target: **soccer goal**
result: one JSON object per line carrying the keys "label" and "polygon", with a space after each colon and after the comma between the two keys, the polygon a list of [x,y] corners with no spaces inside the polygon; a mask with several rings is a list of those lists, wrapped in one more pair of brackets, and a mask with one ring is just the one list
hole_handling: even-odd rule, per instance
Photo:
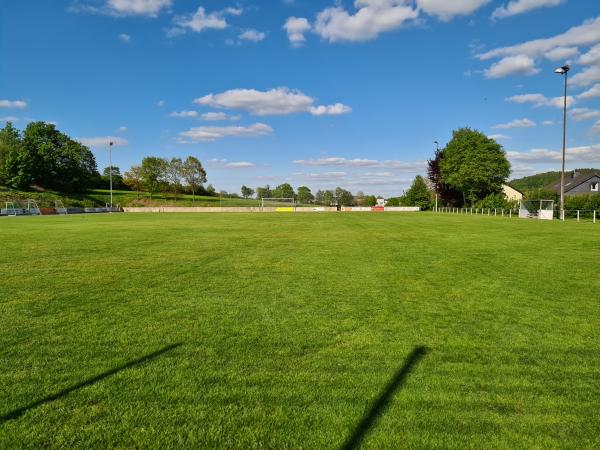
{"label": "soccer goal", "polygon": [[268,208],[275,208],[275,211],[280,212],[292,212],[296,210],[296,202],[294,198],[261,198],[261,209]]}
{"label": "soccer goal", "polygon": [[55,200],[55,207],[57,214],[68,214],[68,209],[66,208],[61,200]]}
{"label": "soccer goal", "polygon": [[1,212],[3,212],[3,215],[12,216],[14,216],[13,217],[18,215],[18,211],[15,207],[14,202],[6,202],[5,205],[5,209]]}
{"label": "soccer goal", "polygon": [[519,218],[530,218],[544,220],[553,220],[554,216],[554,200],[522,200],[520,204],[519,213]]}
{"label": "soccer goal", "polygon": [[28,214],[33,215],[41,215],[41,211],[36,201],[32,199],[28,199],[27,208]]}

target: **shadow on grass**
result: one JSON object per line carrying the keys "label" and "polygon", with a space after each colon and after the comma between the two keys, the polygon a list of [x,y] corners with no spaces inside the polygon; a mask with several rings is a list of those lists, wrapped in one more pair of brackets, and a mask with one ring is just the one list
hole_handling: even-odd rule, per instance
{"label": "shadow on grass", "polygon": [[402,367],[396,373],[364,416],[352,434],[342,446],[340,450],[352,450],[357,448],[365,436],[374,425],[378,419],[385,411],[388,405],[396,392],[402,387],[410,373],[416,365],[427,353],[427,349],[423,346],[419,346],[414,348],[405,361]]}
{"label": "shadow on grass", "polygon": [[59,399],[77,390],[97,383],[119,372],[150,361],[182,345],[181,343],[175,343],[135,360],[129,362],[105,372],[101,374],[78,383],[53,394],[22,407],[0,417],[0,425],[7,421],[16,419],[30,410],[45,404]]}

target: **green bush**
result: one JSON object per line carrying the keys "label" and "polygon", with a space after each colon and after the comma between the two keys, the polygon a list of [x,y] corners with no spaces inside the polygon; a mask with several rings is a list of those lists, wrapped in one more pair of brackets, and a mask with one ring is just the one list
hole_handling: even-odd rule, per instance
{"label": "green bush", "polygon": [[505,209],[516,209],[519,205],[518,201],[508,201],[503,193],[497,193],[495,194],[491,194],[480,200],[474,204],[474,208]]}

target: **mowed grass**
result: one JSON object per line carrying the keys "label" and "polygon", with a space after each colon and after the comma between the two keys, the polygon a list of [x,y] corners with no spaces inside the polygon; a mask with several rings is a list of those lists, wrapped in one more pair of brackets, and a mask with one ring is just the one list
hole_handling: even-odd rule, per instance
{"label": "mowed grass", "polygon": [[[366,448],[591,448],[600,446],[600,225],[530,221],[504,218],[421,214],[337,214],[131,214],[14,218],[0,219],[0,448],[337,448],[359,446]],[[406,363],[415,350],[420,357]]]}

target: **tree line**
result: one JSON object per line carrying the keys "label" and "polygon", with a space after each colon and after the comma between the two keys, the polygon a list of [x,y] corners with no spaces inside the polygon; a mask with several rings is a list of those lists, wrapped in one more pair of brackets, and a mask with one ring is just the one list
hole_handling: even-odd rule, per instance
{"label": "tree line", "polygon": [[[197,157],[175,158],[145,157],[139,165],[134,165],[122,175],[117,166],[105,168],[102,175],[98,172],[95,157],[89,148],[56,129],[55,125],[43,122],[32,122],[21,132],[8,121],[0,131],[0,184],[19,189],[44,189],[65,192],[84,192],[92,188],[108,187],[111,169],[114,188],[148,192],[151,198],[156,192],[171,192],[176,198],[182,193],[215,196],[217,191],[210,185],[203,187],[207,180],[206,171]],[[417,176],[410,187],[402,196],[388,199],[388,205],[418,206],[422,209],[432,208],[437,194],[440,204],[454,206],[507,207],[507,202],[501,189],[510,173],[510,164],[501,145],[481,132],[466,127],[454,131],[451,139],[445,147],[436,151],[434,158],[428,161],[427,179]],[[359,192],[355,195],[341,187],[313,192],[306,185],[295,189],[287,182],[272,188],[268,186],[253,188],[242,186],[240,195],[244,198],[295,198],[297,203],[307,204],[351,206],[374,206],[377,202],[377,197]],[[229,194],[221,190],[221,195],[238,196]]]}
{"label": "tree line", "polygon": [[140,165],[133,165],[123,176],[123,183],[135,192],[147,191],[151,197],[158,192],[171,192],[177,198],[182,192],[190,192],[195,200],[196,194],[207,195],[214,195],[215,191],[210,185],[205,189],[203,185],[207,180],[207,174],[200,161],[195,156],[189,156],[184,160],[180,158],[161,158],[153,156],[144,157]]}
{"label": "tree line", "polygon": [[[241,187],[242,198],[252,198],[255,194],[257,199],[268,198],[294,198],[297,204],[313,204],[325,206],[375,206],[380,198],[374,195],[365,195],[362,191],[358,191],[355,196],[352,192],[340,187],[329,190],[318,190],[313,194],[310,188],[306,186],[299,186],[296,191],[288,182],[272,188],[268,185],[264,187],[250,188],[245,185]],[[387,206],[418,206],[425,210],[431,208],[433,200],[433,195],[424,178],[419,175],[415,179],[409,189],[401,196],[388,199]]]}

